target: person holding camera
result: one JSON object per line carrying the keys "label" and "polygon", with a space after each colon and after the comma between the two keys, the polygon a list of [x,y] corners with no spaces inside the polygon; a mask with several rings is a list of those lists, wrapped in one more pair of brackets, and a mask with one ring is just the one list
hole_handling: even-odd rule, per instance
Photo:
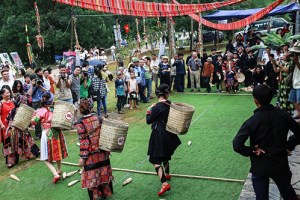
{"label": "person holding camera", "polygon": [[[36,110],[41,107],[40,106],[43,92],[46,91],[45,85],[44,84],[41,79],[39,79],[37,75],[34,74],[30,76],[31,82],[31,86],[28,92],[28,93],[32,98],[32,108],[34,108]],[[42,134],[41,126],[40,124],[36,124],[35,127],[35,132],[36,138],[37,140],[41,138],[41,132]]]}
{"label": "person holding camera", "polygon": [[82,71],[80,81],[80,96],[81,100],[83,98],[88,98],[89,96],[89,91],[88,91],[91,84],[91,79],[89,78],[88,71],[86,68],[82,68]]}
{"label": "person holding camera", "polygon": [[67,102],[72,103],[73,103],[73,99],[71,91],[71,87],[72,81],[71,77],[68,76],[66,72],[66,66],[64,65],[60,65],[59,68],[59,72],[58,81],[56,84],[56,86],[58,90],[56,90],[56,93],[58,100]]}

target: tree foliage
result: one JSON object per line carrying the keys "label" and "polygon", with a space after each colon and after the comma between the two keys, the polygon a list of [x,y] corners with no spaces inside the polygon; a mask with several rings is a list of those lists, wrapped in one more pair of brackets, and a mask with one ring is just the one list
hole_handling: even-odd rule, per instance
{"label": "tree foliage", "polygon": [[[71,46],[71,18],[72,14],[77,16],[77,29],[79,41],[82,47],[89,48],[96,46],[106,48],[111,46],[114,42],[113,26],[118,18],[121,28],[128,23],[131,30],[127,37],[136,38],[136,32],[135,17],[131,16],[118,16],[86,10],[80,8],[63,5],[51,0],[36,0],[39,10],[41,21],[41,34],[44,38],[45,42],[45,50],[41,51],[38,47],[35,38],[37,34],[36,17],[34,7],[34,0],[11,0],[9,1],[1,1],[0,12],[0,52],[10,52],[17,51],[21,57],[23,61],[27,62],[26,49],[26,42],[25,25],[28,24],[30,43],[32,44],[33,50],[40,64],[44,64],[53,62],[54,55],[61,55],[63,51],[67,51]],[[272,0],[259,1],[255,0],[249,0],[243,3],[228,7],[227,9],[234,9],[262,7],[271,4]],[[175,30],[184,29],[190,31],[190,19],[187,15],[182,17],[174,17],[175,25]],[[216,2],[213,0],[186,0],[177,0],[181,3],[193,3]],[[157,26],[157,18],[150,18],[146,20],[146,27],[153,27]],[[140,21],[139,32],[143,33],[142,21],[140,17]],[[166,22],[166,18],[160,18],[161,24]],[[162,0],[148,0],[146,1],[167,2]],[[86,16],[88,15],[101,15],[96,17]],[[74,40],[73,46],[76,44]],[[86,15],[84,16],[78,16],[79,15]]]}

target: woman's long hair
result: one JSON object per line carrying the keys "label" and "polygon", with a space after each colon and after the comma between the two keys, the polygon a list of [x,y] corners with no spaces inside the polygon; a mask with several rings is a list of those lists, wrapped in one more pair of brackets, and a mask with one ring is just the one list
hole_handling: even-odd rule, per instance
{"label": "woman's long hair", "polygon": [[[14,93],[18,93],[23,94],[23,85],[21,81],[19,80],[15,80],[12,88],[12,92]],[[17,87],[20,83],[21,87],[18,91],[18,87]]]}

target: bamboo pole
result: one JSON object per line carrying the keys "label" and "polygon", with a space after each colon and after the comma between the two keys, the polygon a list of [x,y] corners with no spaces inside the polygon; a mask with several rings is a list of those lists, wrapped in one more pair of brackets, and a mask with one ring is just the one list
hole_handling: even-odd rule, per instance
{"label": "bamboo pole", "polygon": [[[202,179],[206,180],[221,181],[228,182],[243,183],[246,181],[244,180],[235,179],[225,178],[214,177],[202,176],[192,175],[174,174],[170,174],[174,177],[188,178],[195,179]],[[117,171],[128,172],[140,174],[154,175],[158,175],[154,172],[143,171],[137,170],[126,169],[116,168],[112,168],[112,170]],[[77,167],[81,167],[79,165],[75,163],[67,162],[62,161],[61,163],[65,165],[73,166]],[[40,159],[36,159],[37,161],[41,161]]]}

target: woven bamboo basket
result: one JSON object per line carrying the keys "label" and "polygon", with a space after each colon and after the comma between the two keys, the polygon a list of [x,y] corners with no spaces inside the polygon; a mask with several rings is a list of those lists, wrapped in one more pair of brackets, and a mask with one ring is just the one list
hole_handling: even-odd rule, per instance
{"label": "woven bamboo basket", "polygon": [[24,104],[21,104],[17,110],[17,111],[13,120],[12,125],[12,126],[17,128],[23,131],[25,131],[28,127],[30,125],[32,116],[35,110],[32,108]]}
{"label": "woven bamboo basket", "polygon": [[195,109],[194,107],[187,104],[181,103],[171,103],[170,110],[166,127],[166,130],[174,134],[181,135],[185,134],[187,133],[193,116]]}
{"label": "woven bamboo basket", "polygon": [[99,148],[106,151],[116,152],[120,153],[123,150],[125,143],[129,127],[129,124],[121,121],[112,120],[108,120],[104,119],[101,128],[99,143]]}
{"label": "woven bamboo basket", "polygon": [[59,101],[55,103],[54,107],[53,116],[52,120],[51,127],[56,128],[60,130],[69,130],[73,129],[73,124],[75,117],[75,113],[76,107],[72,104],[67,102]]}

